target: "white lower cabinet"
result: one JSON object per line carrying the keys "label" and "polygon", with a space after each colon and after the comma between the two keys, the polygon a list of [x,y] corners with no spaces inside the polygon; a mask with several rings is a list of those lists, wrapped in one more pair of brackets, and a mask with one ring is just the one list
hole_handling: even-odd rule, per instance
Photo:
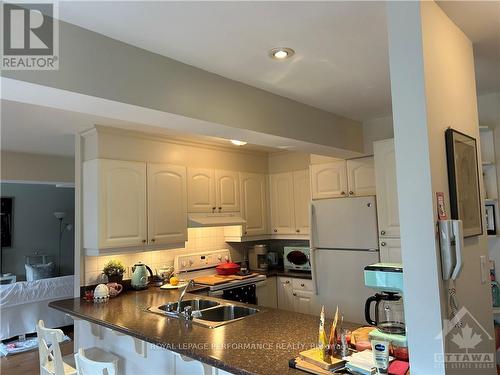
{"label": "white lower cabinet", "polygon": [[401,240],[398,238],[385,238],[381,237],[379,240],[380,250],[380,258],[381,262],[386,263],[402,263],[401,248]]}
{"label": "white lower cabinet", "polygon": [[256,285],[257,305],[265,307],[277,308],[277,286],[275,277],[268,277],[265,281],[257,283]]}
{"label": "white lower cabinet", "polygon": [[278,308],[280,309],[307,314],[316,314],[312,280],[287,277],[277,277],[277,292]]}
{"label": "white lower cabinet", "polygon": [[283,277],[277,277],[277,304],[279,309],[285,310],[294,311],[293,294],[292,286],[291,282],[291,278]]}

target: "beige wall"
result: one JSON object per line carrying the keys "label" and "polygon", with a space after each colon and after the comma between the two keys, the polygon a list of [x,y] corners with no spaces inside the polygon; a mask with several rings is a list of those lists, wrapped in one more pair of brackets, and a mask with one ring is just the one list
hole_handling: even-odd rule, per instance
{"label": "beige wall", "polygon": [[[412,372],[440,374],[470,374],[470,369],[446,369],[436,366],[435,354],[460,352],[460,348],[451,342],[452,334],[440,339],[439,334],[443,328],[443,319],[449,318],[447,291],[452,285],[442,282],[436,228],[437,215],[435,193],[442,192],[449,197],[444,131],[449,126],[479,139],[477,104],[472,43],[434,1],[424,2],[387,2],[390,66],[401,234],[405,289],[405,311]],[[487,258],[487,239],[483,236],[466,239],[463,253],[464,265],[459,278],[456,282],[456,291],[459,308],[466,307],[478,322],[493,336],[491,300],[491,289],[489,282],[481,283],[480,256]],[[494,343],[489,340],[483,340],[476,348],[480,352],[494,353]],[[471,372],[493,374],[495,369],[482,369]],[[445,204],[449,210],[449,198]]]}
{"label": "beige wall", "polygon": [[60,22],[60,67],[58,71],[1,71],[2,76],[87,95],[215,123],[238,129],[243,129],[358,152],[363,150],[362,128],[359,122],[258,89],[118,41],[105,36],[64,22]]}
{"label": "beige wall", "polygon": [[267,153],[240,150],[236,148],[212,146],[207,145],[173,141],[169,139],[145,134],[98,127],[96,136],[94,131],[86,134],[84,146],[84,159],[104,158],[124,160],[168,163],[192,167],[221,169],[259,173],[267,173],[268,169]]}
{"label": "beige wall", "polygon": [[7,151],[1,150],[1,180],[18,181],[43,182],[51,182],[74,183],[74,171],[75,167],[73,158],[50,155],[33,154]]}
{"label": "beige wall", "polygon": [[376,141],[391,138],[393,138],[394,134],[393,129],[393,122],[392,115],[381,117],[375,118],[362,122],[363,130],[364,153],[368,154],[373,154],[373,142]]}
{"label": "beige wall", "polygon": [[278,173],[309,169],[310,161],[310,155],[308,154],[297,152],[289,152],[285,151],[283,152],[274,153],[269,155],[268,163],[268,167],[269,173]]}

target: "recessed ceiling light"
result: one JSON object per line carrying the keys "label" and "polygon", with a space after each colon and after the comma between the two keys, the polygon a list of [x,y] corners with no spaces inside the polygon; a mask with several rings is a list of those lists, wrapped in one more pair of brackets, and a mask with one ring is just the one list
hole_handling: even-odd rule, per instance
{"label": "recessed ceiling light", "polygon": [[294,55],[295,51],[293,49],[285,47],[275,47],[277,48],[272,48],[269,52],[269,56],[274,59],[281,60],[285,60],[283,59],[289,58]]}
{"label": "recessed ceiling light", "polygon": [[230,140],[230,142],[234,145],[239,146],[243,146],[247,144],[247,142],[238,140]]}

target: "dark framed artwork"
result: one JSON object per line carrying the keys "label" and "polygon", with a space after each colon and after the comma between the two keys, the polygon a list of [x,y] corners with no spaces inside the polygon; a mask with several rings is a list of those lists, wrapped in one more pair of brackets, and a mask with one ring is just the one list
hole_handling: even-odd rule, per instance
{"label": "dark framed artwork", "polygon": [[476,139],[450,128],[445,133],[450,200],[451,218],[462,220],[464,233],[464,237],[480,236],[483,232],[483,227],[481,210],[480,185],[477,152],[477,146]]}
{"label": "dark framed artwork", "polygon": [[497,231],[496,230],[496,222],[495,209],[495,205],[493,204],[487,204],[485,205],[486,215],[486,224],[487,234],[490,235],[496,235]]}
{"label": "dark framed artwork", "polygon": [[2,248],[7,248],[12,246],[12,228],[13,218],[12,220],[13,212],[13,198],[9,197],[0,197],[1,213],[1,240],[0,238]]}

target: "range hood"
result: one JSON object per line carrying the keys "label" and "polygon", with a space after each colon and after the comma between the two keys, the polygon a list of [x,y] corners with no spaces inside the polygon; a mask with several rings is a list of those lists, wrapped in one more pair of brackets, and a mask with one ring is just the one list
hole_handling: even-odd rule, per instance
{"label": "range hood", "polygon": [[188,227],[192,228],[205,227],[230,226],[237,225],[242,225],[246,224],[246,220],[241,217],[240,213],[193,213],[188,215]]}

